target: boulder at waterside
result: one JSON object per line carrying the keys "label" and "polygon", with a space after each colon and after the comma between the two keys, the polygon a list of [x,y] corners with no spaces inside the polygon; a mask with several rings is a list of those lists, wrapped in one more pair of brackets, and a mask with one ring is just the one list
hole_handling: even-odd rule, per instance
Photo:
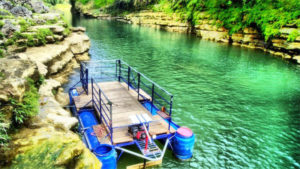
{"label": "boulder at waterside", "polygon": [[99,160],[87,149],[80,139],[78,135],[70,131],[59,131],[53,127],[50,126],[33,129],[25,128],[21,130],[16,134],[12,136],[12,140],[9,146],[11,151],[0,152],[1,163],[12,164],[10,168],[43,168],[58,168],[63,169],[72,168],[77,169],[81,168],[92,169],[101,168],[101,164]]}

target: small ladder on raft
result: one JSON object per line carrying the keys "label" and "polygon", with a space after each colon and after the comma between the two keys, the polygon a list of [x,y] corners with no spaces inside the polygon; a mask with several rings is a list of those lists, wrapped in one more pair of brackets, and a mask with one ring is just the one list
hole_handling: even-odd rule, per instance
{"label": "small ladder on raft", "polygon": [[153,140],[150,144],[149,142],[148,145],[147,149],[144,149],[147,147],[145,147],[146,145],[144,140],[139,140],[141,141],[136,141],[136,142],[138,146],[138,147],[143,155],[150,158],[156,158],[160,157],[162,153],[160,149],[155,143]]}

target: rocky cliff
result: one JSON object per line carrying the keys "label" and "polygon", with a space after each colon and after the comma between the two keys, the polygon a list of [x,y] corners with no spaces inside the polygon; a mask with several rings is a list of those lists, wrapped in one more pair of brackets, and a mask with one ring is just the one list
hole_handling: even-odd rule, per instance
{"label": "rocky cliff", "polygon": [[250,48],[260,49],[279,57],[300,64],[300,36],[296,37],[293,42],[289,41],[288,40],[289,35],[295,33],[300,34],[300,28],[298,28],[294,25],[287,25],[280,29],[280,36],[268,41],[265,41],[264,38],[259,31],[251,27],[245,28],[241,31],[237,33],[230,35],[228,30],[223,27],[217,27],[219,21],[211,19],[209,15],[203,12],[199,15],[201,16],[199,20],[195,21],[196,25],[193,25],[188,22],[183,20],[176,14],[167,14],[163,12],[143,11],[127,14],[128,15],[114,17],[108,14],[96,12],[92,12],[87,6],[80,5],[80,3],[76,3],[75,7],[78,11],[84,15],[101,19],[115,19],[119,21],[129,23],[147,26],[168,31],[175,32],[185,33],[190,34],[194,34],[198,37],[206,40],[210,40],[218,42],[227,43],[234,45]]}
{"label": "rocky cliff", "polygon": [[283,58],[295,61],[300,64],[300,38],[299,36],[292,42],[287,41],[289,34],[296,31],[300,34],[300,29],[291,25],[292,26],[287,26],[280,29],[281,35],[278,37],[270,41],[266,42],[259,32],[259,31],[251,27],[247,28],[240,32],[229,35],[228,30],[222,27],[218,27],[215,20],[209,19],[209,15],[203,13],[201,19],[198,20],[196,25],[191,25],[187,22],[182,21],[176,14],[167,14],[160,12],[142,11],[142,12],[125,15],[125,16],[121,18],[117,18],[117,20],[135,24],[144,25],[149,26],[168,31],[185,33],[190,34],[194,34],[198,37],[203,39],[232,44],[244,47],[260,49]]}
{"label": "rocky cliff", "polygon": [[[68,81],[68,77],[72,72],[73,68],[78,67],[80,61],[89,59],[88,51],[90,46],[89,38],[85,34],[85,28],[71,28],[64,23],[60,14],[52,11],[40,1],[32,1],[0,1],[0,7],[1,9],[0,14],[4,21],[1,27],[1,39],[0,80],[0,166],[6,168],[39,168],[42,166],[48,168],[101,168],[101,163],[85,146],[78,135],[74,132],[78,124],[78,120],[72,116],[68,109],[68,96],[60,86]],[[2,15],[3,10],[7,15]],[[26,8],[22,6],[30,6]]]}

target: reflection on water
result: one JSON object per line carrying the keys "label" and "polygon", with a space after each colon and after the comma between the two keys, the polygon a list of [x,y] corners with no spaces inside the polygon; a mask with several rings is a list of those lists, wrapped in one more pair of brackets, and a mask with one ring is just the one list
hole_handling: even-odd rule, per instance
{"label": "reflection on water", "polygon": [[[98,59],[122,59],[171,92],[175,97],[173,119],[181,125],[186,125],[193,129],[197,139],[193,159],[188,162],[180,162],[174,159],[171,152],[167,152],[162,168],[299,168],[300,154],[299,104],[300,96],[300,73],[297,67],[260,51],[201,40],[192,36],[166,32],[149,28],[109,21],[104,21],[93,19],[74,18],[72,23],[77,26],[83,26],[87,28],[87,33],[91,39],[92,47],[90,51],[93,60]],[[127,155],[123,155],[118,165],[123,169],[126,165],[136,163],[136,158]],[[75,72],[66,88],[77,81],[78,76]]]}

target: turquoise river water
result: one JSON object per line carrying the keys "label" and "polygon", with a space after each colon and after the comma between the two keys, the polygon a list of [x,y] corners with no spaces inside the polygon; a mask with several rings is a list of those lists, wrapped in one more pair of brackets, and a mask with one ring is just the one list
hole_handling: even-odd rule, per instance
{"label": "turquoise river water", "polygon": [[[179,124],[190,127],[196,135],[196,140],[193,159],[187,162],[179,162],[172,156],[172,152],[168,151],[160,168],[291,168],[300,168],[300,70],[297,66],[265,53],[261,51],[233,46],[202,40],[193,36],[183,34],[173,33],[112,21],[107,21],[92,19],[77,18],[73,19],[73,26],[85,26],[92,45],[90,50],[91,60],[102,59],[122,59],[159,84],[174,95],[174,101],[173,120]],[[124,168],[128,165],[143,161],[128,155],[123,155],[118,164],[118,168]],[[78,71],[71,78],[69,86],[78,80]]]}

